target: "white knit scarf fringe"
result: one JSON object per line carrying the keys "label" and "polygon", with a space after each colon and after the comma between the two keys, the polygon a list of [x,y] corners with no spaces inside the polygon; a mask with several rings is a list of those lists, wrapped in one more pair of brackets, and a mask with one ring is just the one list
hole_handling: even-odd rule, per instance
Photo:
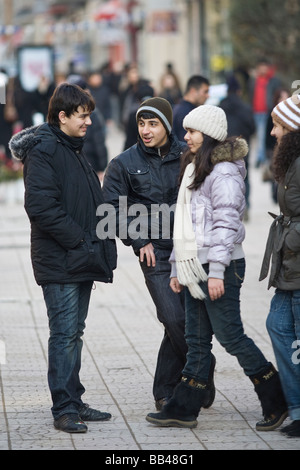
{"label": "white knit scarf fringe", "polygon": [[207,275],[197,257],[197,248],[196,239],[192,224],[191,211],[191,199],[192,191],[188,188],[193,181],[194,177],[194,164],[190,163],[186,168],[180,187],[176,206],[174,226],[174,244],[177,275],[178,280],[181,285],[188,287],[189,291],[194,298],[200,299],[204,299],[205,295],[199,285],[200,281],[207,281]]}

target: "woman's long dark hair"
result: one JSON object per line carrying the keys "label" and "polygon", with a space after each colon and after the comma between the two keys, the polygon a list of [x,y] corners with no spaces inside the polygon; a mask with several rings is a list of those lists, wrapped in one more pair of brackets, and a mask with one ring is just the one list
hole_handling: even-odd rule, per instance
{"label": "woman's long dark hair", "polygon": [[189,189],[197,189],[208,175],[210,174],[213,168],[213,165],[211,161],[211,154],[214,149],[220,142],[209,136],[203,133],[203,142],[201,146],[194,155],[190,150],[191,149],[187,149],[183,155],[182,159],[180,175],[180,183],[183,177],[185,169],[190,162],[194,161],[195,165],[195,175],[194,180]]}
{"label": "woman's long dark hair", "polygon": [[275,181],[279,182],[283,182],[286,174],[290,166],[300,155],[300,130],[294,131],[288,133],[283,136],[279,145],[275,147],[275,148],[272,160],[272,168]]}
{"label": "woman's long dark hair", "polygon": [[227,142],[230,143],[231,148],[233,152],[233,145],[236,140],[236,136],[227,138],[225,141],[221,142],[203,133],[203,142],[201,146],[194,155],[189,149],[183,154],[179,179],[182,180],[184,173],[185,169],[190,162],[194,161],[195,165],[195,174],[193,182],[189,187],[189,189],[197,189],[211,172],[213,169],[214,165],[211,158],[214,151],[219,145],[223,145]]}

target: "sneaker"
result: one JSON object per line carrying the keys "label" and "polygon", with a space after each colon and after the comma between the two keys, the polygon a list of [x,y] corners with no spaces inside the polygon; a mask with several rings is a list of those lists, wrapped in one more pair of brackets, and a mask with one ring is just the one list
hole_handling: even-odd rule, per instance
{"label": "sneaker", "polygon": [[82,420],[87,421],[106,421],[110,419],[112,417],[110,413],[104,412],[91,408],[90,408],[88,404],[84,404],[80,407],[79,411],[79,415]]}
{"label": "sneaker", "polygon": [[270,431],[274,430],[280,426],[287,417],[289,412],[285,411],[283,412],[270,415],[272,416],[266,417],[257,423],[256,424],[256,430],[259,431]]}
{"label": "sneaker", "polygon": [[300,420],[294,420],[292,423],[279,430],[287,436],[290,437],[300,437]]}
{"label": "sneaker", "polygon": [[54,420],[54,427],[58,430],[59,430],[70,433],[83,433],[87,432],[88,429],[85,423],[80,419],[78,415],[74,414],[65,414],[60,417],[59,418]]}

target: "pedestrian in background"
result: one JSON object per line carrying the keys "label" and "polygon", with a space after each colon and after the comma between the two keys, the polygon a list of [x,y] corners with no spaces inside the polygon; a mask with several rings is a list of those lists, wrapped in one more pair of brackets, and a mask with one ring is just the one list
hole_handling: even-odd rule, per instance
{"label": "pedestrian in background", "polygon": [[209,97],[209,83],[208,79],[202,76],[198,75],[194,75],[189,78],[187,83],[183,98],[178,104],[174,106],[173,131],[176,136],[180,141],[184,141],[184,137],[186,133],[182,125],[184,117],[193,109],[198,106],[204,104]]}
{"label": "pedestrian in background", "polygon": [[[90,116],[91,124],[87,129],[84,144],[84,152],[87,159],[97,174],[101,183],[103,183],[104,173],[108,163],[108,152],[106,144],[106,134],[105,121],[102,113],[95,101],[95,107]],[[80,86],[82,89],[87,90],[88,86],[87,82],[82,76],[75,74],[68,76],[66,82]]]}
{"label": "pedestrian in background", "polygon": [[266,59],[262,59],[258,61],[255,72],[255,77],[249,81],[249,85],[250,89],[249,93],[256,126],[257,142],[256,160],[255,165],[258,167],[264,164],[266,160],[266,146],[265,142],[266,128],[268,116],[273,106],[275,91],[282,85],[276,76],[273,68]]}
{"label": "pedestrian in background", "polygon": [[36,283],[42,287],[48,315],[50,333],[48,347],[48,381],[53,403],[52,410],[55,428],[70,433],[79,433],[88,431],[84,421],[102,421],[110,419],[111,415],[91,408],[81,400],[85,390],[79,376],[81,365],[82,336],[84,332],[93,281],[111,282],[116,262],[115,240],[99,240],[96,235],[96,226],[99,219],[96,215],[97,208],[103,201],[100,183],[95,173],[85,158],[82,149],[87,128],[91,123],[90,116],[95,106],[94,100],[88,92],[75,85],[65,83],[56,88],[50,100],[48,115],[48,123],[26,129],[12,138],[10,144],[13,155],[24,163],[25,206],[31,225],[31,257]]}
{"label": "pedestrian in background", "polygon": [[177,203],[174,228],[174,251],[171,258],[173,266],[170,284],[174,292],[180,292],[185,285],[186,325],[185,337],[188,345],[187,361],[183,370],[181,382],[176,388],[172,397],[159,413],[149,413],[146,419],[151,423],[161,426],[175,426],[192,428],[197,425],[197,417],[204,402],[211,378],[210,373],[212,357],[211,353],[213,334],[228,353],[236,357],[244,372],[250,379],[261,402],[264,418],[255,425],[258,431],[268,431],[277,428],[287,416],[287,410],[277,371],[251,339],[245,334],[240,313],[240,293],[245,273],[245,259],[242,245],[245,235],[245,229],[242,221],[245,208],[245,168],[244,157],[247,153],[249,147],[244,139],[233,137],[227,140],[227,122],[225,113],[221,108],[209,105],[202,105],[192,111],[185,117],[183,125],[186,130],[185,136],[189,149],[185,154],[182,168],[184,172],[181,183]]}
{"label": "pedestrian in background", "polygon": [[138,128],[136,118],[136,113],[138,109],[142,102],[149,98],[154,96],[154,89],[149,85],[145,84],[141,84],[138,88],[136,95],[138,101],[135,107],[133,106],[131,111],[129,115],[127,123],[125,127],[125,137],[124,150],[128,149],[137,142],[138,136]]}
{"label": "pedestrian in background", "polygon": [[[136,114],[139,136],[137,143],[115,158],[108,165],[104,180],[103,188],[105,200],[116,208],[119,223],[117,234],[124,244],[132,247],[139,260],[147,287],[155,305],[158,319],[164,326],[164,334],[158,355],[153,387],[153,394],[157,410],[161,409],[162,405],[168,401],[180,379],[186,359],[187,348],[184,336],[185,326],[184,295],[176,295],[169,286],[171,268],[169,258],[172,250],[173,218],[172,206],[176,203],[181,156],[185,147],[184,143],[178,141],[172,132],[172,107],[168,101],[160,97],[153,97],[140,104]],[[133,217],[128,215],[131,207],[138,204],[145,207],[146,230],[139,234],[131,234],[130,227]],[[121,197],[126,196],[128,207],[123,228],[121,223],[122,216]],[[159,208],[164,206],[170,209],[167,214],[160,213]],[[213,401],[209,393],[206,399],[206,405]],[[153,230],[155,222],[157,230]],[[169,223],[167,228],[166,219]]]}
{"label": "pedestrian in background", "polygon": [[159,91],[158,95],[168,100],[173,108],[177,104],[179,103],[182,98],[182,93],[179,79],[173,67],[172,63],[166,64],[166,69],[160,79]]}
{"label": "pedestrian in background", "polygon": [[[227,78],[227,97],[222,100],[219,105],[224,111],[226,115],[228,126],[228,137],[235,136],[241,136],[246,140],[249,150],[250,140],[256,130],[254,118],[251,106],[242,100],[241,95],[241,85],[234,75]],[[250,149],[244,158],[246,166],[245,186],[246,190],[245,196],[246,202],[246,207],[244,215],[244,221],[248,221],[249,217],[250,201],[249,156]]]}
{"label": "pedestrian in background", "polygon": [[[264,182],[271,182],[271,194],[273,202],[277,204],[277,183],[274,179],[272,165],[273,167],[273,152],[277,142],[275,137],[271,134],[273,127],[272,111],[270,113],[267,120],[266,133],[266,161],[264,166],[262,169],[262,178]],[[286,100],[290,95],[289,91],[281,87],[275,94],[274,99],[274,107],[281,101]]]}
{"label": "pedestrian in background", "polygon": [[280,102],[274,108],[272,114],[273,123],[272,136],[276,138],[277,142],[273,158],[273,174],[278,186],[277,193],[280,215],[276,217],[271,227],[259,280],[267,278],[271,257],[272,259],[268,288],[275,287],[275,292],[271,302],[269,314],[267,318],[267,328],[272,342],[284,393],[288,406],[289,415],[293,422],[282,429],[283,433],[290,437],[300,437],[300,372],[299,357],[300,333],[300,95],[294,95]]}
{"label": "pedestrian in background", "polygon": [[112,116],[111,93],[110,89],[103,79],[103,74],[99,71],[94,71],[89,74],[87,81],[87,86],[89,90],[95,101],[96,107],[100,110],[104,120],[104,127],[109,126],[112,120]]}

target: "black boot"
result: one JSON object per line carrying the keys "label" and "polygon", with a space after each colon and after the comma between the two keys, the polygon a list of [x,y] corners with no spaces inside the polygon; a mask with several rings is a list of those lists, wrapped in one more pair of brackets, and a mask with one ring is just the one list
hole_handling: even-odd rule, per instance
{"label": "black boot", "polygon": [[160,426],[170,426],[192,428],[197,427],[197,418],[201,407],[206,398],[206,392],[207,384],[198,382],[193,379],[183,377],[180,383],[176,387],[172,397],[159,413],[150,413],[146,416],[146,420],[151,423]]}
{"label": "black boot", "polygon": [[281,385],[279,375],[274,367],[271,363],[264,371],[250,378],[254,385],[255,392],[256,392],[261,403],[264,419],[256,423],[256,430],[261,431],[270,431],[275,429],[281,425],[288,415],[288,411],[287,406]]}
{"label": "black boot", "polygon": [[292,423],[282,428],[280,431],[284,434],[289,437],[300,437],[300,420],[293,420]]}
{"label": "black boot", "polygon": [[211,362],[208,380],[208,382],[206,390],[206,397],[203,404],[203,408],[208,408],[213,404],[215,397],[214,373],[216,363],[216,359],[214,355],[212,353],[211,355]]}

